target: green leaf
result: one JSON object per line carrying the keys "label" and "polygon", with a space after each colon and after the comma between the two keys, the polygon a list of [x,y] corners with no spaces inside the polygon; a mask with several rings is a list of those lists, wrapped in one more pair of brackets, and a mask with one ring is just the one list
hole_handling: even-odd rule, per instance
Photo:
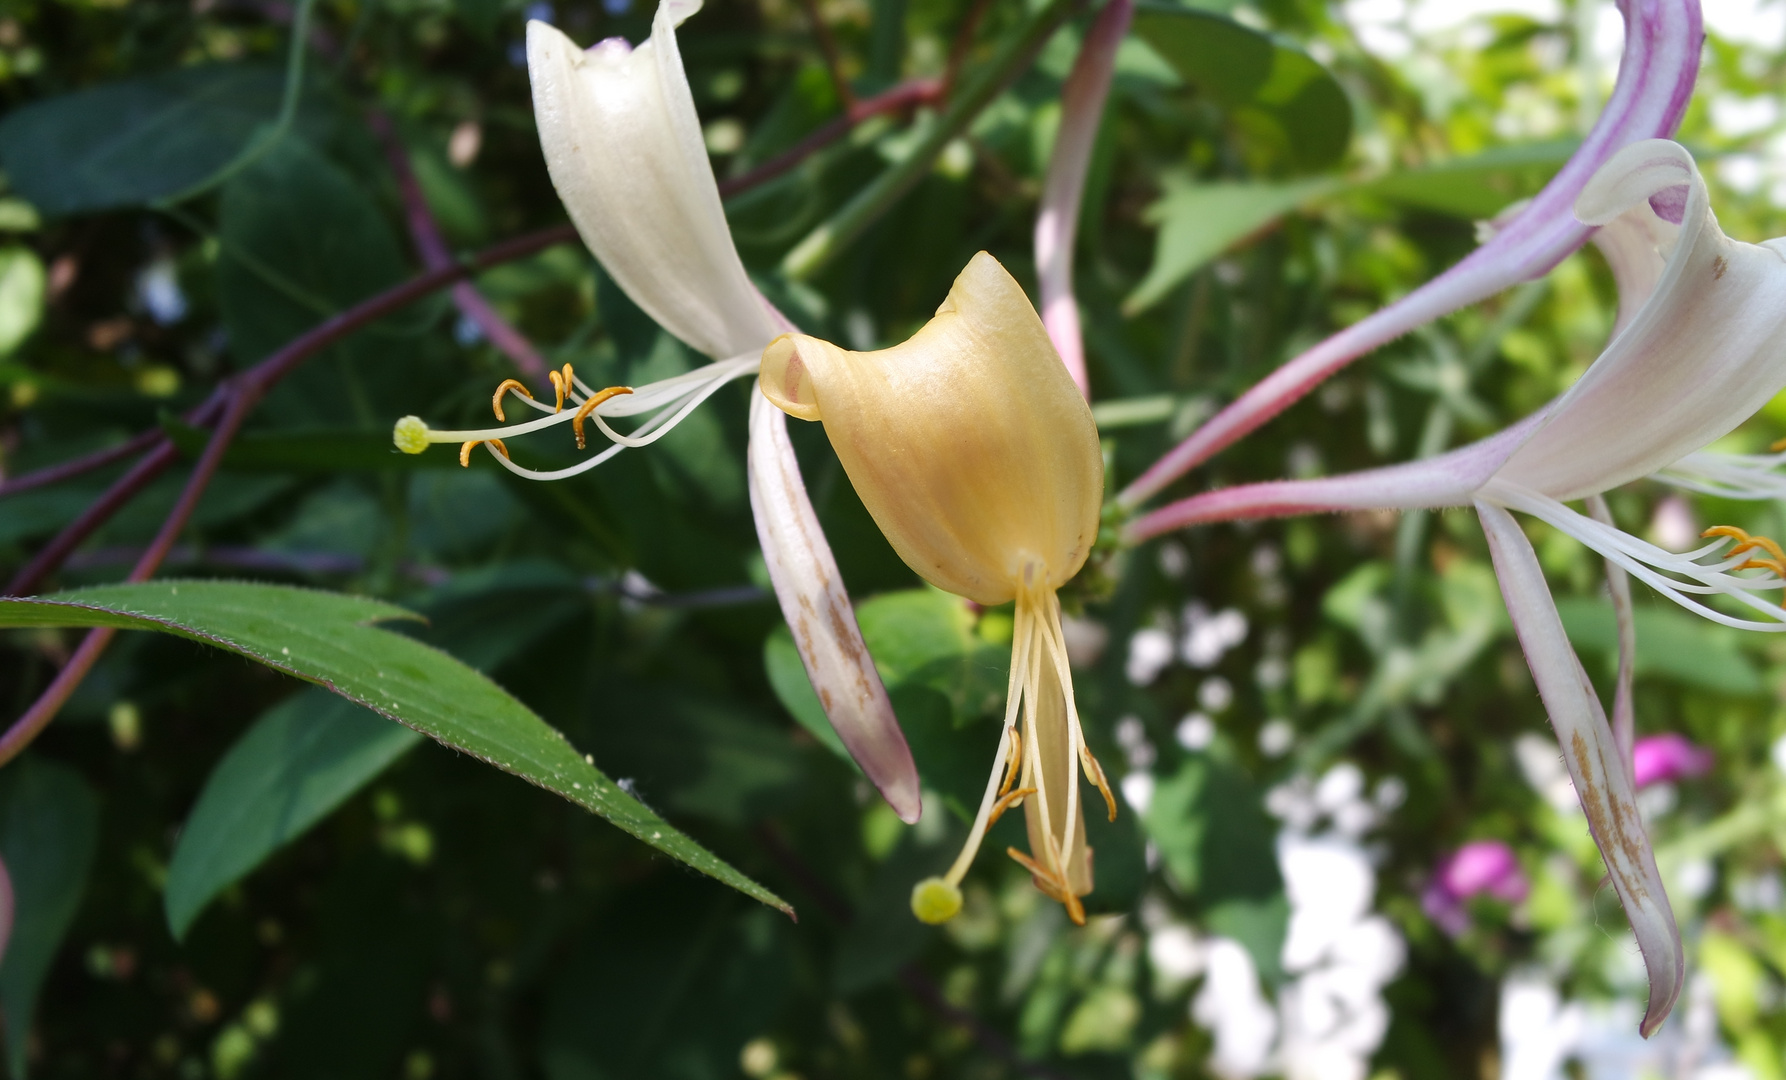
{"label": "green leaf", "polygon": [[224,186],[221,202],[220,227],[222,247],[217,276],[219,300],[234,352],[242,363],[256,361],[327,317],[395,283],[405,274],[405,261],[391,227],[357,183],[298,136],[287,136]]}
{"label": "green leaf", "polygon": [[275,850],[299,836],[420,741],[420,734],[321,689],[311,689],[290,698],[261,715],[214,768],[181,832],[169,865],[164,901],[169,927],[176,939],[183,939],[193,920],[213,897],[256,867]]}
{"label": "green leaf", "polygon": [[[911,893],[916,882],[945,872],[966,836],[966,826],[944,815],[947,828],[936,828],[937,823],[926,822],[926,827],[906,830],[898,846],[875,871],[867,889],[838,944],[833,963],[833,980],[836,993],[846,997],[889,979],[939,936],[939,928],[919,921],[911,912]],[[988,841],[982,859],[1003,849]]]}
{"label": "green leaf", "polygon": [[205,180],[236,157],[260,125],[274,119],[282,100],[283,76],[278,70],[246,65],[214,65],[187,68],[109,84],[27,105],[0,121],[0,163],[14,189],[48,217],[145,204],[180,193]]}
{"label": "green leaf", "polygon": [[784,624],[775,628],[765,640],[764,651],[765,669],[772,688],[790,715],[822,745],[860,771],[827,718],[822,705],[808,678],[789,629]]}
{"label": "green leaf", "polygon": [[568,744],[564,737],[490,680],[443,653],[410,638],[368,624],[416,616],[382,601],[279,586],[213,581],[168,581],[136,585],[107,586],[37,598],[0,600],[0,626],[100,626],[161,631],[216,645],[322,686],[486,762],[570,799],[669,855],[769,905],[791,912],[786,903],[689,839],[625,792]]}
{"label": "green leaf", "polygon": [[14,1078],[26,1076],[26,1053],[37,996],[55,954],[76,913],[93,858],[97,835],[98,799],[87,783],[73,770],[27,754],[0,772],[0,856],[4,859],[14,890],[14,922],[0,972],[0,1013],[5,1020],[7,1067]]}
{"label": "green leaf", "polygon": [[1163,5],[1149,5],[1138,8],[1132,27],[1190,86],[1228,111],[1232,121],[1257,148],[1303,172],[1331,166],[1345,154],[1351,133],[1352,113],[1343,89],[1331,73],[1301,50],[1217,13]]}
{"label": "green leaf", "polygon": [[1174,774],[1159,780],[1143,822],[1169,874],[1184,892],[1193,896],[1210,919],[1220,912],[1225,932],[1246,946],[1263,978],[1279,970],[1278,956],[1287,919],[1275,919],[1272,913],[1283,901],[1283,881],[1276,861],[1273,824],[1265,814],[1258,790],[1240,769],[1212,754],[1190,756]]}
{"label": "green leaf", "polygon": [[1580,140],[1568,139],[1502,147],[1425,168],[1392,174],[1362,186],[1361,190],[1446,214],[1473,220],[1491,219],[1509,205],[1536,193],[1576,150]]}
{"label": "green leaf", "polygon": [[[1738,631],[1722,627],[1673,608],[1642,605],[1635,607],[1636,640],[1635,672],[1641,676],[1660,676],[1688,685],[1733,695],[1757,695],[1765,690],[1764,682],[1754,663],[1742,652],[1743,635]],[[1598,599],[1566,598],[1556,603],[1566,631],[1577,648],[1604,653],[1610,671],[1617,663],[1617,621],[1610,603]]]}
{"label": "green leaf", "polygon": [[626,894],[599,912],[595,929],[557,967],[539,1026],[541,1071],[548,1080],[712,1080],[740,1076],[740,1048],[772,1026],[796,980],[794,929],[759,908],[744,910],[728,896],[702,895],[676,881],[658,882]]}
{"label": "green leaf", "polygon": [[44,310],[46,279],[44,267],[35,252],[22,245],[9,245],[0,249],[0,357],[5,357],[16,349],[38,325]]}
{"label": "green leaf", "polygon": [[1153,263],[1144,279],[1122,303],[1125,314],[1134,315],[1154,304],[1199,268],[1252,235],[1261,232],[1286,213],[1342,187],[1340,180],[1321,178],[1289,182],[1232,182],[1196,183],[1182,176],[1167,176],[1164,196],[1145,210],[1144,220],[1160,228]]}

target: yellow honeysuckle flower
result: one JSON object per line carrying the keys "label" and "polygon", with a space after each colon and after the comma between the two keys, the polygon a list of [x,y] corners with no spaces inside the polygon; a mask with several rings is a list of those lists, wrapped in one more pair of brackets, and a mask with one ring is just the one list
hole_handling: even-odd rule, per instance
{"label": "yellow honeysuckle flower", "polygon": [[913,894],[913,912],[926,922],[944,922],[960,909],[959,885],[989,827],[1005,811],[1021,803],[1028,828],[1030,853],[1009,850],[1044,893],[1063,904],[1076,923],[1084,920],[1080,898],[1094,885],[1078,779],[1080,764],[1102,793],[1112,820],[1117,809],[1100,767],[1085,745],[1071,683],[1057,590],[1081,569],[1097,536],[1103,493],[1103,465],[1093,417],[1023,290],[994,258],[982,251],[967,264],[933,319],[902,345],[874,352],[852,352],[812,337],[788,333],[773,340],[763,354],[759,385],[770,402],[794,417],[821,422],[860,498],[902,559],[928,582],[986,606],[1016,601],[1015,635],[1003,735],[969,839],[948,874],[919,883]]}

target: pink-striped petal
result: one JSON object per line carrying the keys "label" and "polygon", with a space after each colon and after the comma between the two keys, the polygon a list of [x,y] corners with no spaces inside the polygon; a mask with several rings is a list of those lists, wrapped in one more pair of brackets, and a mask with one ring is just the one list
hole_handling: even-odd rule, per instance
{"label": "pink-striped petal", "polygon": [[1622,147],[1639,140],[1672,134],[1684,112],[1695,82],[1703,37],[1699,0],[1628,0],[1620,5],[1626,20],[1626,40],[1617,84],[1596,125],[1567,164],[1520,214],[1468,257],[1422,287],[1292,359],[1237,399],[1156,463],[1117,497],[1120,505],[1136,507],[1183,474],[1264,423],[1349,362],[1423,324],[1515,284],[1546,273],[1585,241],[1591,229],[1574,218],[1573,203],[1602,165]]}
{"label": "pink-striped petal", "polygon": [[1508,511],[1487,501],[1476,504],[1506,605],[1557,737],[1591,830],[1628,917],[1649,974],[1650,997],[1639,1031],[1648,1038],[1672,1010],[1684,983],[1684,957],[1679,932],[1636,804],[1628,756],[1621,750],[1591,684],[1570,643],[1531,544]]}
{"label": "pink-striped petal", "polygon": [[916,823],[920,814],[920,785],[916,768],[887,694],[863,640],[839,572],[807,493],[787,431],[785,415],[754,390],[751,395],[748,461],[749,494],[761,547],[781,609],[815,692],[846,749],[902,820]]}

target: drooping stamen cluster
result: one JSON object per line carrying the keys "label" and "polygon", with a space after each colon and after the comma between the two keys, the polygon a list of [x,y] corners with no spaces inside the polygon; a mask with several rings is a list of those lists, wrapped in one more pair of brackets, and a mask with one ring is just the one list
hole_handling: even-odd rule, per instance
{"label": "drooping stamen cluster", "polygon": [[[1673,553],[1573,510],[1553,498],[1511,485],[1497,483],[1493,489],[1496,503],[1532,515],[1579,540],[1677,604],[1712,621],[1742,629],[1786,633],[1786,610],[1773,598],[1762,595],[1786,588],[1786,551],[1769,538],[1751,535],[1735,526],[1715,526],[1701,535],[1713,541],[1689,552]],[[1758,614],[1760,619],[1741,618],[1714,608],[1700,597],[1725,596]],[[1765,577],[1740,576],[1744,570],[1767,570]],[[1767,553],[1762,559],[1747,555],[1753,550]],[[1700,561],[1717,555],[1717,562]]]}
{"label": "drooping stamen cluster", "polygon": [[1078,784],[1080,766],[1104,798],[1110,822],[1116,819],[1117,805],[1101,767],[1086,745],[1074,697],[1057,596],[1053,589],[1037,584],[1038,574],[1025,573],[1029,580],[1017,595],[1013,649],[1003,733],[988,782],[968,839],[945,875],[926,879],[913,887],[912,911],[922,922],[939,923],[955,916],[962,904],[959,885],[976,856],[987,831],[1009,808],[1024,807],[1031,853],[1008,847],[1007,854],[1030,872],[1038,890],[1064,906],[1073,922],[1083,924],[1086,916],[1080,898],[1092,889],[1092,869]]}
{"label": "drooping stamen cluster", "polygon": [[[487,445],[493,458],[512,473],[534,480],[554,480],[574,476],[600,465],[625,448],[645,446],[664,436],[709,397],[728,382],[756,373],[760,358],[753,355],[718,362],[638,388],[612,386],[597,391],[576,376],[571,363],[549,373],[556,399],[552,406],[538,400],[519,380],[505,379],[492,394],[492,409],[497,421],[507,420],[502,406],[507,395],[546,415],[541,418],[494,428],[465,430],[434,430],[416,416],[402,417],[395,426],[393,440],[399,450],[416,455],[434,443],[460,443],[460,464],[469,465],[470,452],[479,444]],[[502,440],[570,422],[578,449],[587,449],[586,423],[591,421],[613,445],[584,462],[559,470],[531,470],[513,463]],[[633,416],[649,412],[653,414],[628,435],[608,425],[608,417]]]}

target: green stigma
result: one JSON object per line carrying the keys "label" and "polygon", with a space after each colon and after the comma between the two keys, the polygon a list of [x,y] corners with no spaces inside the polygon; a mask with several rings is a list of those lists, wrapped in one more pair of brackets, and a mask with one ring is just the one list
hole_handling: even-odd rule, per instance
{"label": "green stigma", "polygon": [[393,442],[397,449],[406,454],[420,454],[430,445],[428,425],[418,417],[411,415],[400,418],[396,423],[393,432]]}
{"label": "green stigma", "polygon": [[931,877],[918,882],[913,889],[911,903],[913,913],[921,921],[928,924],[939,924],[949,920],[959,913],[963,904],[963,897],[958,887],[939,877]]}

